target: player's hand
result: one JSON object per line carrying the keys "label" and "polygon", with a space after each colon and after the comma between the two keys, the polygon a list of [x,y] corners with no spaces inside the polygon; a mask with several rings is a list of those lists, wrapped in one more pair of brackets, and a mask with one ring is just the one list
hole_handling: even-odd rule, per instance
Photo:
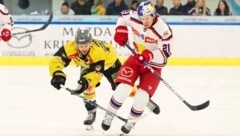
{"label": "player's hand", "polygon": [[8,29],[4,28],[1,32],[1,39],[6,42],[10,40],[12,36],[11,35],[11,31]]}
{"label": "player's hand", "polygon": [[117,26],[115,30],[116,32],[114,36],[114,38],[115,42],[116,42],[121,46],[125,46],[125,44],[128,40],[128,30],[126,26],[118,26],[118,28]]}
{"label": "player's hand", "polygon": [[153,58],[154,57],[152,52],[150,50],[146,49],[140,54],[141,55],[137,54],[134,56],[136,60],[136,64],[139,65],[143,65],[143,61],[145,61],[147,63],[151,62],[151,61]]}
{"label": "player's hand", "polygon": [[66,75],[61,71],[56,71],[56,73],[55,71],[51,80],[51,85],[57,89],[59,90],[61,87],[61,85],[65,85],[66,79]]}
{"label": "player's hand", "polygon": [[86,79],[85,78],[81,78],[78,82],[78,85],[76,89],[74,90],[72,90],[74,91],[70,93],[73,95],[77,95],[83,93],[88,87],[88,83]]}

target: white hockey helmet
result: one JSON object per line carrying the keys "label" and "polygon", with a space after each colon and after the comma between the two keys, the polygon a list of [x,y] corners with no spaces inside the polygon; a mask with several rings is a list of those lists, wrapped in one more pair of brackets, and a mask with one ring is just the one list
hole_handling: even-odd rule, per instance
{"label": "white hockey helmet", "polygon": [[151,1],[143,1],[145,2],[141,2],[138,7],[137,10],[138,15],[140,16],[155,15],[156,14],[155,10],[156,12],[154,5]]}

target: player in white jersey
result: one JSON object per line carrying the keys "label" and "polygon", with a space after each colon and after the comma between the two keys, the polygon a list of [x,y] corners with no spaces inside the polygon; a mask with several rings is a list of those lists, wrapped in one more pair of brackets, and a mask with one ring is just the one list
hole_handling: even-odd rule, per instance
{"label": "player in white jersey", "polygon": [[[128,31],[127,26],[131,27],[133,31],[133,37],[135,48],[137,54],[129,56],[123,65],[118,73],[117,77],[115,81],[118,85],[115,92],[112,97],[108,106],[108,110],[114,113],[121,107],[124,101],[128,96],[131,92],[132,87],[139,77],[138,89],[134,98],[134,102],[129,115],[128,119],[136,119],[141,116],[148,102],[150,97],[152,97],[158,86],[161,80],[155,76],[150,70],[143,65],[143,61],[147,62],[160,76],[161,74],[161,69],[166,65],[168,57],[172,56],[171,55],[170,49],[172,37],[172,32],[170,28],[158,15],[155,11],[154,4],[149,1],[145,1],[140,3],[137,11],[123,11],[121,16],[117,20],[116,32],[114,38],[114,39],[120,46],[124,46],[128,40]],[[107,131],[110,128],[113,116],[107,113],[106,113],[102,123],[102,128]],[[123,125],[120,129],[126,134],[130,132],[135,123],[128,122]]]}
{"label": "player in white jersey", "polygon": [[11,35],[11,29],[13,25],[13,21],[11,15],[8,10],[4,5],[0,4],[0,41],[2,40],[6,42],[10,40],[12,36]]}

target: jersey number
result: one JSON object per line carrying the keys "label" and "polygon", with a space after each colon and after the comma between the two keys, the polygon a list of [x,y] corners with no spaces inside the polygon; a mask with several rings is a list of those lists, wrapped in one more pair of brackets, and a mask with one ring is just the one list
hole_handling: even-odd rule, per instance
{"label": "jersey number", "polygon": [[170,44],[163,44],[163,51],[166,57],[169,57],[171,55],[170,48]]}

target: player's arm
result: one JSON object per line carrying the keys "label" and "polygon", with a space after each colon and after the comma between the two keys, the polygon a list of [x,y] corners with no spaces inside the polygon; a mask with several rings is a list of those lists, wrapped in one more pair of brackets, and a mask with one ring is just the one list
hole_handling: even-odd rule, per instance
{"label": "player's arm", "polygon": [[162,50],[164,54],[166,57],[167,58],[168,58],[172,55],[171,50],[173,46],[173,36],[172,31],[170,27],[170,26],[165,23],[162,22],[164,27],[163,26],[163,30],[161,34],[162,36]]}
{"label": "player's arm", "polygon": [[168,58],[172,55],[171,50],[173,46],[173,37],[171,28],[165,23],[163,22],[161,22],[160,28],[162,28],[158,31],[161,38],[161,43],[160,41],[158,45],[159,49],[160,50],[156,50],[152,51],[154,57],[150,64],[154,67],[159,68],[160,68],[166,65],[167,63]]}
{"label": "player's arm", "polygon": [[89,72],[82,77],[81,78],[78,82],[78,86],[72,94],[80,94],[86,90],[86,89],[94,87],[99,83],[103,75],[105,62],[104,60],[100,60],[94,63],[90,64]]}
{"label": "player's arm", "polygon": [[72,59],[67,58],[67,55],[65,51],[64,46],[62,47],[54,54],[53,58],[51,58],[49,66],[50,75],[52,76],[54,72],[59,71],[63,71],[61,70],[68,66],[71,60]]}
{"label": "player's arm", "polygon": [[66,76],[64,72],[63,73],[62,69],[68,66],[71,60],[67,58],[67,57],[64,47],[61,47],[54,55],[52,59],[50,61],[49,68],[50,74],[52,77],[51,81],[51,85],[57,89],[60,89],[62,84],[63,85],[64,85],[66,81]]}
{"label": "player's arm", "polygon": [[11,14],[9,12],[6,7],[0,4],[0,16],[2,24],[0,24],[1,25],[0,29],[1,27],[0,34],[0,39],[1,39],[6,42],[10,40],[11,38],[11,30],[14,23],[13,22]]}
{"label": "player's arm", "polygon": [[128,31],[127,26],[131,25],[130,24],[130,21],[131,15],[133,11],[129,10],[125,10],[121,12],[121,16],[119,16],[119,18],[117,20],[115,32],[114,38],[115,42],[117,42],[120,46],[124,46],[125,44],[128,40]]}

